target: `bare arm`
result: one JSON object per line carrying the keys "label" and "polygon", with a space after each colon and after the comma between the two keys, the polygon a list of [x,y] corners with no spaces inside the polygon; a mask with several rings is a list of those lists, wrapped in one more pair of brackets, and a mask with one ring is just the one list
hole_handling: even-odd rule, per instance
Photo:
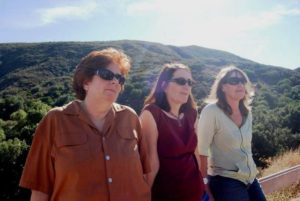
{"label": "bare arm", "polygon": [[[199,155],[200,159],[201,167],[201,171],[203,178],[206,178],[207,176],[207,166],[208,168],[207,161],[207,156],[201,155]],[[205,188],[207,192],[209,195],[211,201],[214,201],[214,198],[210,190],[209,185],[205,185]]]}
{"label": "bare arm", "polygon": [[32,190],[31,198],[30,201],[49,201],[49,196],[46,194],[42,192],[34,190]]}
{"label": "bare arm", "polygon": [[201,165],[200,168],[201,172],[203,177],[207,177],[207,156],[201,155],[199,155]]}
{"label": "bare arm", "polygon": [[[202,166],[201,161],[199,156],[200,156],[198,149],[198,147],[197,147],[194,153],[198,164],[199,171],[200,171],[202,175],[203,177],[202,167],[201,169]],[[195,121],[194,126],[196,133],[197,131],[197,121]],[[197,117],[196,119],[198,119],[198,114]],[[197,136],[198,138],[198,135]]]}
{"label": "bare arm", "polygon": [[194,153],[198,164],[199,171],[201,172],[202,176],[203,175],[202,170],[202,164],[199,156],[200,156],[197,147]]}
{"label": "bare arm", "polygon": [[159,169],[159,162],[157,150],[157,146],[158,132],[157,128],[156,123],[152,115],[149,111],[145,110],[146,111],[143,111],[140,117],[143,132],[145,136],[147,147],[148,145],[148,152],[150,163],[151,172],[146,175],[146,178],[150,187],[152,187],[154,180]]}
{"label": "bare arm", "polygon": [[[199,168],[203,178],[207,178],[207,174],[208,166],[207,159],[208,157],[204,155],[200,155],[198,148],[198,146],[195,152]],[[209,185],[205,184],[205,189],[209,196],[210,200],[210,201],[214,201],[214,198],[210,190]],[[195,129],[196,131],[199,132],[198,128],[198,124],[196,122],[195,125]],[[198,133],[197,134],[198,138],[199,137],[199,133]]]}

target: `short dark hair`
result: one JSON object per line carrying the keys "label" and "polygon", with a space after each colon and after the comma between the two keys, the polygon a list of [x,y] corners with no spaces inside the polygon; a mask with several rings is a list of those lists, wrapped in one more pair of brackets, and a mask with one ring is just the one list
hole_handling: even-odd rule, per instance
{"label": "short dark hair", "polygon": [[84,83],[91,80],[98,68],[105,68],[112,63],[114,63],[119,64],[122,75],[127,75],[129,71],[131,66],[130,63],[130,58],[124,53],[120,50],[119,50],[112,48],[108,48],[100,51],[94,51],[90,52],[87,56],[83,57],[80,62],[76,67],[75,72],[73,78],[73,88],[75,92],[77,98],[81,100],[85,100],[86,92],[83,87]]}
{"label": "short dark hair", "polygon": [[[166,97],[166,95],[164,89],[163,82],[169,82],[172,78],[175,71],[179,69],[184,69],[190,71],[189,67],[183,64],[179,63],[172,63],[170,64],[165,64],[162,69],[155,84],[150,93],[145,100],[144,105],[152,104],[153,103],[160,107],[162,109],[168,112],[170,111],[170,106]],[[188,101],[182,105],[179,111],[181,114],[181,112],[185,112],[191,109],[196,109],[196,103],[192,94],[190,94],[188,98]]]}

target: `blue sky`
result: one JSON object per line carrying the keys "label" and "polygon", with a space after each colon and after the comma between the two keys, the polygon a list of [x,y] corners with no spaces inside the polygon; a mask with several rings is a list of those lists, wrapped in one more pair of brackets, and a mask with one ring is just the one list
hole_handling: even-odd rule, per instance
{"label": "blue sky", "polygon": [[294,69],[300,66],[300,0],[177,0],[46,0],[0,0],[0,43],[15,42],[76,41],[103,41],[127,39],[148,41],[179,46],[194,45],[227,51],[248,59],[261,63]]}

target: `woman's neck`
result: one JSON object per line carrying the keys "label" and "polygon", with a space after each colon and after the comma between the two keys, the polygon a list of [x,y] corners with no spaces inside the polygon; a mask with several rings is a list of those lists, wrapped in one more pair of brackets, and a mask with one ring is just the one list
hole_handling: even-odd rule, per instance
{"label": "woman's neck", "polygon": [[239,103],[239,101],[233,100],[228,100],[227,98],[227,102],[228,104],[231,108],[233,114],[238,113],[240,112]]}
{"label": "woman's neck", "polygon": [[105,104],[105,102],[103,102],[99,103],[98,101],[94,101],[88,98],[82,101],[82,103],[83,107],[91,118],[93,120],[102,120],[104,119],[106,115],[109,111],[111,109],[112,105],[111,103],[109,104]]}
{"label": "woman's neck", "polygon": [[181,105],[179,104],[169,104],[170,106],[170,111],[169,112],[175,116],[179,117],[178,116],[180,115],[179,112]]}

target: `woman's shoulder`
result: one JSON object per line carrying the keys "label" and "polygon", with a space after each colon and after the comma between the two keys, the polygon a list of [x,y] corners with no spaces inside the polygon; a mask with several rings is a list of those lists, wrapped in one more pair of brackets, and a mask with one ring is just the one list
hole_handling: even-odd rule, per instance
{"label": "woman's shoulder", "polygon": [[184,112],[184,115],[193,118],[191,119],[196,119],[198,114],[196,109],[192,108]]}
{"label": "woman's shoulder", "polygon": [[146,110],[151,112],[152,113],[158,113],[162,111],[160,107],[155,104],[151,103],[153,104],[149,104],[145,105],[143,109],[142,110],[142,111]]}
{"label": "woman's shoulder", "polygon": [[157,104],[152,103],[150,104],[148,104],[144,106],[143,110],[148,109],[148,110],[151,109],[157,109],[155,110],[160,109],[159,106],[155,105]]}
{"label": "woman's shoulder", "polygon": [[[70,116],[65,114],[69,114],[71,110],[70,111],[70,107],[73,108],[74,106],[74,105],[73,101],[63,106],[51,108],[42,118],[39,122],[38,125],[38,127],[54,127],[60,122],[66,118],[64,117],[66,117]],[[67,111],[69,112],[66,112]]]}
{"label": "woman's shoulder", "polygon": [[51,108],[44,116],[44,118],[50,119],[60,116],[67,110],[68,110],[68,109],[72,103],[71,101],[70,103],[66,104],[67,105]]}
{"label": "woman's shoulder", "polygon": [[206,105],[202,110],[202,112],[216,112],[220,111],[220,109],[217,105],[216,103],[210,103]]}
{"label": "woman's shoulder", "polygon": [[129,106],[120,104],[118,103],[113,103],[113,109],[117,112],[126,113],[128,115],[137,116],[137,114],[135,110]]}
{"label": "woman's shoulder", "polygon": [[248,119],[251,123],[253,119],[252,112],[253,111],[249,110],[247,116],[247,121]]}
{"label": "woman's shoulder", "polygon": [[193,108],[191,108],[179,114],[179,119],[186,118],[191,125],[193,126],[196,120],[197,120],[198,114],[197,110]]}
{"label": "woman's shoulder", "polygon": [[114,121],[116,121],[119,123],[115,125],[120,129],[136,127],[135,126],[138,124],[139,124],[139,118],[135,110],[129,106],[116,103],[113,103],[112,109],[113,109],[115,113],[115,117]]}
{"label": "woman's shoulder", "polygon": [[164,115],[163,113],[164,113],[162,109],[157,105],[152,103],[152,104],[145,105],[142,111],[143,114],[144,111],[148,111],[152,115],[156,122],[157,123],[159,122]]}
{"label": "woman's shoulder", "polygon": [[53,108],[48,111],[47,116],[59,116],[65,114],[76,114],[80,113],[81,109],[80,108],[80,101],[76,100],[74,100],[62,106],[56,107]]}
{"label": "woman's shoulder", "polygon": [[52,108],[45,114],[44,119],[49,119],[51,120],[56,119],[59,121],[63,119],[68,118],[73,116],[77,116],[81,114],[82,112],[81,105],[81,101],[79,100],[74,100],[62,106]]}
{"label": "woman's shoulder", "polygon": [[209,119],[220,117],[220,113],[222,112],[220,108],[218,107],[216,103],[209,103],[209,104],[205,106],[202,110],[200,114],[200,118]]}

